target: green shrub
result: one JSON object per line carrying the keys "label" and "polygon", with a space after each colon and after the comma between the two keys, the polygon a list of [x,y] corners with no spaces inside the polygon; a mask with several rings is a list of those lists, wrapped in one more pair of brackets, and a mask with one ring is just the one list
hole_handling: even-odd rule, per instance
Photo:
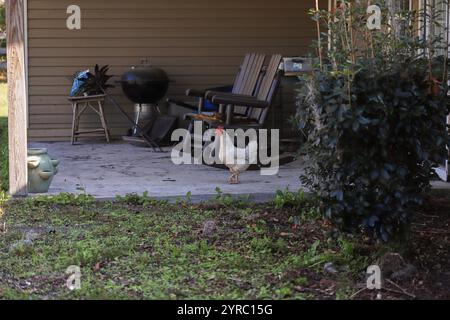
{"label": "green shrub", "polygon": [[[396,16],[405,27],[400,30],[393,25],[378,31],[368,31],[365,26],[365,11],[356,6],[346,6],[333,13],[315,12],[315,19],[327,21],[329,29],[333,31],[328,50],[312,75],[304,79],[304,88],[299,95],[299,106],[297,118],[301,129],[308,132],[308,141],[306,151],[308,158],[306,171],[302,179],[321,199],[321,206],[325,215],[346,230],[369,230],[376,237],[386,241],[392,236],[401,232],[410,220],[416,206],[422,203],[424,193],[429,189],[434,168],[443,163],[448,154],[449,137],[445,120],[449,112],[449,105],[447,79],[448,59],[437,54],[443,41],[438,37],[425,42],[416,37],[414,14],[389,11],[383,6],[383,23],[391,23]],[[359,42],[343,46],[341,40],[359,38]],[[323,46],[327,39],[321,39],[319,43]]]}

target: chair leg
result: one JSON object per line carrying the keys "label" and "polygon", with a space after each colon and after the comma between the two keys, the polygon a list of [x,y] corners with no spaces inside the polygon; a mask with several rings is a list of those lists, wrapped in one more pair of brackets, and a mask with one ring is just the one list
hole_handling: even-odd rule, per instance
{"label": "chair leg", "polygon": [[226,125],[230,125],[231,124],[234,111],[234,105],[229,105],[227,106],[226,117]]}
{"label": "chair leg", "polygon": [[219,107],[219,114],[224,114],[225,110],[225,106],[222,104],[220,104]]}
{"label": "chair leg", "polygon": [[199,114],[201,114],[204,109],[204,105],[205,103],[204,98],[199,98],[198,111]]}
{"label": "chair leg", "polygon": [[105,117],[104,116],[103,106],[101,102],[99,100],[98,103],[99,110],[102,126],[105,132],[106,139],[108,143],[110,142],[110,138],[109,131],[106,121]]}

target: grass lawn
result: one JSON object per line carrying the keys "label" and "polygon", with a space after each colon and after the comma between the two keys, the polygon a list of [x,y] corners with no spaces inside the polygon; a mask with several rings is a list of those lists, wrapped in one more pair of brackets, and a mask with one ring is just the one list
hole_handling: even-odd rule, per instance
{"label": "grass lawn", "polygon": [[[374,299],[377,292],[361,291],[365,284],[365,269],[386,251],[401,252],[404,258],[418,268],[418,272],[406,279],[396,281],[408,294],[387,282],[382,298],[391,299],[418,297],[427,298],[450,298],[448,287],[450,276],[445,269],[449,264],[449,238],[436,233],[448,231],[450,201],[438,203],[432,213],[424,212],[417,220],[411,239],[401,245],[382,246],[362,237],[340,236],[316,211],[313,201],[298,194],[285,193],[269,204],[259,205],[233,201],[227,196],[218,196],[216,201],[199,205],[183,202],[171,204],[131,195],[114,202],[96,202],[88,196],[77,197],[63,194],[52,198],[38,198],[4,204],[4,215],[0,219],[0,280],[0,298],[5,299],[265,299],[347,299],[359,291],[357,298]],[[68,276],[65,272],[70,265],[81,267],[81,290],[70,291],[65,286]]]}
{"label": "grass lawn", "polygon": [[[324,283],[322,291],[301,291],[309,285],[310,277],[319,277],[324,262],[344,259],[344,255],[325,251],[325,247],[332,248],[319,240],[324,237],[320,229],[321,224],[311,223],[305,218],[294,216],[288,211],[274,213],[273,208],[238,206],[224,205],[225,201],[203,206],[185,204],[171,205],[152,201],[148,199],[130,196],[117,203],[93,203],[89,197],[76,199],[72,196],[62,195],[50,201],[45,198],[10,205],[4,218],[8,229],[7,235],[0,238],[0,278],[4,279],[0,286],[0,298],[101,298],[124,299],[134,298],[153,299],[197,298],[201,299],[274,298],[293,298],[304,299],[327,295],[326,291],[331,283]],[[82,290],[71,292],[64,287],[67,276],[63,272],[71,265],[80,266],[82,271]],[[296,218],[305,223],[304,230],[309,229],[307,238],[294,230]],[[349,292],[345,286],[328,293],[346,296]],[[20,240],[34,238],[32,245]],[[315,214],[306,208],[304,214]]]}
{"label": "grass lawn", "polygon": [[8,155],[7,148],[8,144],[7,139],[7,84],[3,82],[0,82],[0,192],[3,190],[7,190],[8,186],[8,160],[7,162]]}

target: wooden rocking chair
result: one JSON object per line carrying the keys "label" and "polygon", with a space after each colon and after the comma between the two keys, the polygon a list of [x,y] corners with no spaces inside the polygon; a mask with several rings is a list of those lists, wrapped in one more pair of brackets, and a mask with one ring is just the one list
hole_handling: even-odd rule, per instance
{"label": "wooden rocking chair", "polygon": [[[246,55],[233,84],[231,93],[236,94],[248,95],[250,96],[254,94],[262,69],[264,61],[266,56],[263,54],[255,53],[251,53]],[[189,113],[185,115],[185,119],[191,119],[200,114],[211,115],[215,112],[204,112],[205,101],[213,102],[211,100],[214,95],[222,92],[208,89],[204,90],[189,89],[185,92],[187,96],[198,98],[198,105],[197,107],[190,104],[169,98],[167,101],[192,110],[197,110],[197,113]],[[248,110],[245,108],[236,108],[235,111],[244,115]],[[224,110],[219,108],[219,114],[223,114]]]}
{"label": "wooden rocking chair", "polygon": [[[262,128],[265,124],[270,107],[275,96],[279,85],[281,72],[279,69],[282,57],[280,54],[274,54],[271,58],[258,85],[254,96],[244,95],[240,94],[214,93],[211,100],[215,103],[219,104],[221,109],[226,108],[226,115],[225,119],[201,119],[206,122],[209,128],[214,128],[220,126],[233,129],[248,129],[252,128],[257,129]],[[235,108],[238,106],[245,108],[248,111],[243,115],[236,115]]]}

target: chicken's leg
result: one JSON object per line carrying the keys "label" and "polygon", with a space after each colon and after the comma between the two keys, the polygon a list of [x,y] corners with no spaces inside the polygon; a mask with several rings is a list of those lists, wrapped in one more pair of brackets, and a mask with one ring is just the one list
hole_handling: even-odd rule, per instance
{"label": "chicken's leg", "polygon": [[239,173],[232,170],[230,170],[231,174],[231,175],[228,182],[230,184],[239,184],[238,175]]}

